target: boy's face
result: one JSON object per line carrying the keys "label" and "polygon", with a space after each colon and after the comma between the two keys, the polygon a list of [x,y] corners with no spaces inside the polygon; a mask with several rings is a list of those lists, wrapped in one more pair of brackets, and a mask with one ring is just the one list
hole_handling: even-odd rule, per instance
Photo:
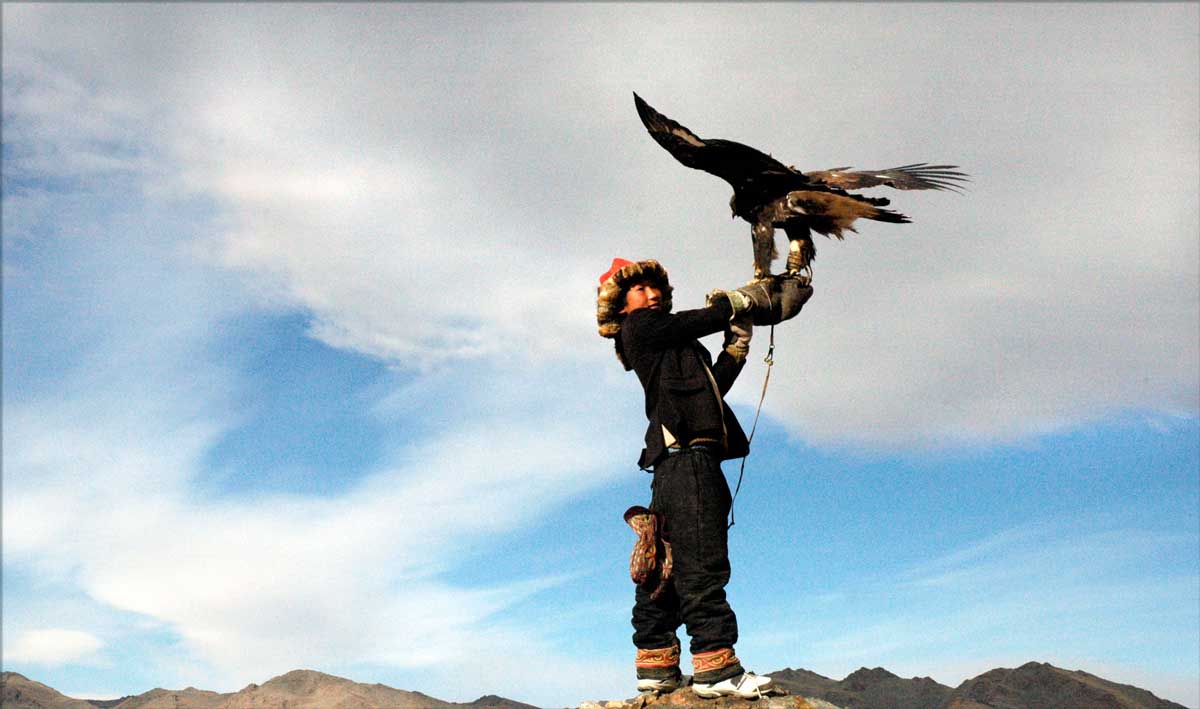
{"label": "boy's face", "polygon": [[643,281],[631,285],[627,290],[625,296],[625,306],[619,313],[626,314],[645,308],[658,309],[661,305],[662,291],[656,284],[650,281]]}

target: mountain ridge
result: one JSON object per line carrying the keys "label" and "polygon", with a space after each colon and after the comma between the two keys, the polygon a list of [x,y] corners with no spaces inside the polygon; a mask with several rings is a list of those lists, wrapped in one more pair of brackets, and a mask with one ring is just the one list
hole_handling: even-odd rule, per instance
{"label": "mountain ridge", "polygon": [[[1030,662],[1015,668],[997,668],[983,673],[952,688],[927,677],[902,678],[881,667],[858,669],[838,681],[805,669],[786,668],[769,674],[778,686],[796,697],[788,697],[787,706],[844,709],[1188,709],[1140,688],[1107,680],[1080,670],[1065,670],[1046,663]],[[231,693],[219,693],[190,687],[180,690],[157,689],[115,700],[88,700],[69,697],[48,686],[14,672],[2,673],[3,697],[1,709],[537,709],[532,705],[490,694],[466,703],[447,702],[418,692],[397,689],[380,684],[366,684],[313,670],[297,669]],[[579,707],[645,709],[660,705],[671,709],[753,707],[755,703],[734,699],[700,700],[687,687],[669,695],[602,702],[581,702]],[[756,709],[772,709],[779,701],[760,701]]]}
{"label": "mountain ridge", "polygon": [[952,688],[927,677],[902,678],[882,668],[860,668],[839,682],[807,670],[787,669],[769,674],[777,684],[792,693],[826,701],[843,709],[1188,709],[1184,705],[1160,698],[1147,690],[1110,681],[1080,670],[1067,670],[1034,660],[1015,668],[997,668],[983,673]]}
{"label": "mountain ridge", "polygon": [[252,683],[237,692],[220,693],[188,687],[182,690],[155,688],[141,694],[114,700],[75,699],[15,672],[2,672],[3,690],[2,709],[374,709],[452,709],[469,707],[473,709],[538,709],[532,705],[489,694],[468,703],[444,701],[419,692],[395,689],[379,683],[367,684],[313,670],[297,669],[272,678],[260,684]]}

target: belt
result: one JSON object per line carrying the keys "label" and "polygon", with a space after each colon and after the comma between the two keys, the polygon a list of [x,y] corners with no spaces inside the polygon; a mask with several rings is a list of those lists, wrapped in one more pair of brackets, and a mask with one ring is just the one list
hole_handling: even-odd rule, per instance
{"label": "belt", "polygon": [[687,452],[704,452],[716,454],[717,450],[716,444],[710,443],[697,443],[689,446],[679,447],[673,447],[667,448],[667,455],[671,456]]}

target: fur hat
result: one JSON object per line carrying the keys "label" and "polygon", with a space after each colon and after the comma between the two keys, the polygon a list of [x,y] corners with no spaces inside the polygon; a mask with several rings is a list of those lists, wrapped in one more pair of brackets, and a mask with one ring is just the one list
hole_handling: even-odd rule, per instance
{"label": "fur hat", "polygon": [[606,338],[616,338],[619,333],[624,315],[620,312],[625,306],[625,295],[629,287],[639,282],[652,281],[661,289],[661,309],[665,312],[670,312],[672,305],[672,289],[666,269],[656,260],[647,260],[632,262],[615,257],[609,270],[601,276],[597,294],[597,318],[599,334]]}

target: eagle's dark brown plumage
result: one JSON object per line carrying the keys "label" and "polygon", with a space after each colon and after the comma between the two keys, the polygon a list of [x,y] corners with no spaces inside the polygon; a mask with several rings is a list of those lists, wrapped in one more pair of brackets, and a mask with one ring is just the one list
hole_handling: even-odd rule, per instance
{"label": "eagle's dark brown plumage", "polygon": [[774,233],[776,228],[783,228],[789,240],[788,272],[807,275],[815,253],[811,231],[842,239],[844,230],[854,231],[853,222],[860,218],[896,223],[909,223],[909,219],[901,213],[882,208],[890,204],[887,198],[874,198],[848,193],[846,189],[860,189],[883,185],[902,190],[926,189],[959,191],[959,184],[969,178],[952,165],[911,164],[882,170],[850,171],[847,166],[820,171],[801,172],[754,148],[729,140],[700,138],[685,127],[656,111],[635,93],[635,103],[639,116],[653,138],[684,165],[711,173],[729,182],[735,190],[730,204],[733,215],[752,223],[755,278],[770,277],[770,264],[775,256]]}

